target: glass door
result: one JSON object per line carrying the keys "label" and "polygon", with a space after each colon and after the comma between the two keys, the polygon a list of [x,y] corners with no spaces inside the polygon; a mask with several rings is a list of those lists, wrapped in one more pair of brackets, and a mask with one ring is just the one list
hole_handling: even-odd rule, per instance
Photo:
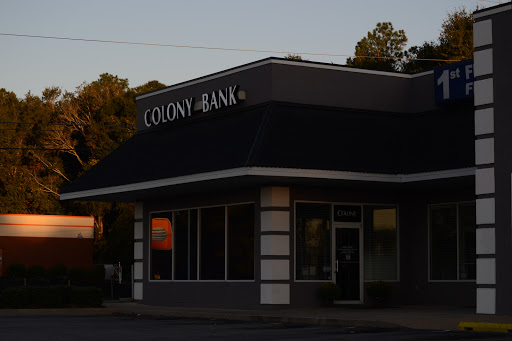
{"label": "glass door", "polygon": [[338,300],[345,301],[360,301],[360,286],[361,282],[360,273],[360,228],[335,228],[335,275],[337,285],[341,288],[341,296]]}

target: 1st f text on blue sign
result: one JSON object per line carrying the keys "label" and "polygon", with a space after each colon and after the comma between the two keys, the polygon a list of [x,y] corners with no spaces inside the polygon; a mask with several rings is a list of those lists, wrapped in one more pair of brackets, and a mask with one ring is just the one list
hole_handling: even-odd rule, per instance
{"label": "1st f text on blue sign", "polygon": [[460,100],[470,99],[474,96],[473,91],[474,78],[473,67],[473,60],[469,60],[463,62],[452,64],[438,68],[434,70],[436,103],[450,102]]}

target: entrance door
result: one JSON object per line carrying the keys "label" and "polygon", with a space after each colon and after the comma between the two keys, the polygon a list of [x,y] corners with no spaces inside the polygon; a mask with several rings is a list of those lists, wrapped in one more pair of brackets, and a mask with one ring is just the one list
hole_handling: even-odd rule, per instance
{"label": "entrance door", "polygon": [[340,300],[345,301],[360,301],[360,228],[336,228],[335,231],[336,281],[341,290],[341,295]]}

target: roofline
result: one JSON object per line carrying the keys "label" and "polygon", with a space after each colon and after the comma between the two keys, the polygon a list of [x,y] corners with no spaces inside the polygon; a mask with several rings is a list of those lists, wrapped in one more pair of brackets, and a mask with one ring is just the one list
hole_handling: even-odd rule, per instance
{"label": "roofline", "polygon": [[146,98],[189,86],[216,79],[240,72],[248,70],[270,64],[290,65],[306,67],[320,69],[324,69],[375,75],[393,77],[411,79],[424,76],[429,74],[433,74],[433,70],[414,74],[407,74],[395,72],[380,71],[356,68],[337,64],[307,61],[289,60],[284,58],[270,57],[261,60],[235,67],[215,73],[172,85],[165,88],[146,93],[136,96],[136,100],[138,100]]}
{"label": "roofline", "polygon": [[478,19],[505,11],[512,10],[512,4],[510,3],[506,3],[495,6],[476,11],[472,14],[474,19]]}
{"label": "roofline", "polygon": [[152,189],[195,182],[222,179],[245,176],[260,176],[283,177],[338,180],[348,180],[393,183],[407,183],[475,175],[475,167],[408,174],[387,174],[341,171],[285,168],[258,167],[242,167],[238,168],[203,173],[135,183],[74,192],[62,193],[59,200],[81,199],[119,193],[125,193],[135,191]]}

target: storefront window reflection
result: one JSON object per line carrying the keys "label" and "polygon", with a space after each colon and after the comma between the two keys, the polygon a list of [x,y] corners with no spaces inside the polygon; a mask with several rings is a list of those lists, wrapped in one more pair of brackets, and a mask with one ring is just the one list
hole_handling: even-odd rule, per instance
{"label": "storefront window reflection", "polygon": [[369,206],[365,205],[363,208],[364,250],[364,276],[365,280],[394,280],[398,279],[397,264],[397,211],[395,206]]}
{"label": "storefront window reflection", "polygon": [[296,280],[330,280],[332,276],[331,269],[331,248],[330,244],[331,224],[331,204],[297,203],[296,206]]}
{"label": "storefront window reflection", "polygon": [[234,205],[153,213],[151,215],[151,242],[150,271],[152,280],[254,280],[254,204],[249,204]]}

